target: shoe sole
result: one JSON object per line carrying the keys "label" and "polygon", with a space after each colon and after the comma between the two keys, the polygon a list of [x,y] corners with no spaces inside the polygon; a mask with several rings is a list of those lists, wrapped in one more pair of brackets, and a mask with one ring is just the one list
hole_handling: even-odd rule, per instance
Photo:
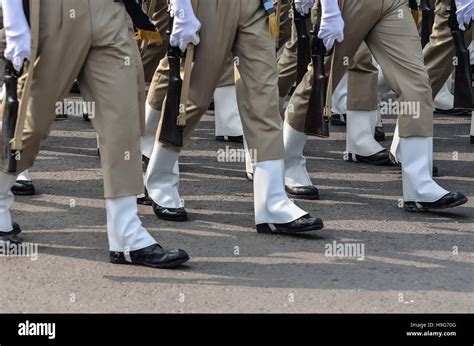
{"label": "shoe sole", "polygon": [[12,243],[10,244],[20,245],[25,241],[16,234],[13,235],[5,236],[0,237],[0,240],[6,243]]}
{"label": "shoe sole", "polygon": [[182,222],[184,222],[188,221],[188,217],[187,216],[181,217],[170,217],[158,215],[156,215],[159,219],[167,221]]}
{"label": "shoe sole", "polygon": [[408,212],[426,212],[436,210],[442,210],[452,208],[463,205],[464,204],[468,202],[468,198],[466,196],[465,198],[455,201],[450,204],[441,207],[435,208],[418,208],[416,203],[408,205],[408,206],[404,205],[404,210]]}
{"label": "shoe sole", "polygon": [[319,200],[320,198],[320,196],[318,195],[299,195],[288,193],[287,194],[289,198],[304,200]]}
{"label": "shoe sole", "polygon": [[24,192],[18,191],[14,191],[12,190],[13,195],[18,196],[31,196],[36,195],[36,191]]}
{"label": "shoe sole", "polygon": [[380,161],[370,161],[362,160],[358,159],[358,160],[354,162],[356,162],[373,165],[376,166],[392,166],[393,164],[390,158],[385,159]]}
{"label": "shoe sole", "polygon": [[323,222],[319,224],[308,227],[303,228],[290,231],[286,231],[282,230],[273,231],[268,224],[263,224],[257,225],[257,232],[261,234],[274,234],[272,235],[279,234],[290,235],[308,232],[320,230],[324,228]]}
{"label": "shoe sole", "polygon": [[177,261],[164,264],[159,264],[159,265],[148,263],[135,263],[126,261],[118,260],[112,260],[111,258],[110,262],[113,264],[130,265],[143,266],[152,268],[157,269],[172,269],[180,266],[190,260],[190,259],[189,255],[187,258],[184,258]]}
{"label": "shoe sole", "polygon": [[360,163],[372,165],[377,166],[392,166],[396,165],[392,160],[389,154],[389,157],[383,160],[377,161],[370,161],[363,159],[353,159],[352,155],[354,154],[349,153],[348,159],[344,161],[356,163]]}

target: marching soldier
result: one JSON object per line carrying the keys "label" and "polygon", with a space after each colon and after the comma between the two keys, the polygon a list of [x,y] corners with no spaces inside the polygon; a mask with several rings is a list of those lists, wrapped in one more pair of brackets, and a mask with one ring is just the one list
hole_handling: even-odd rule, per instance
{"label": "marching soldier", "polygon": [[[431,83],[433,97],[437,96],[454,70],[453,58],[455,57],[455,47],[449,24],[450,8],[451,0],[437,0],[435,4],[435,17],[433,29],[430,40],[423,49],[424,61]],[[470,0],[456,0],[457,14],[457,19],[461,29],[465,30],[474,17],[474,1]],[[391,152],[396,161],[400,161],[399,142],[400,144],[399,130],[397,126],[391,148]],[[467,47],[472,41],[472,28],[465,31],[465,40]],[[443,111],[449,114],[460,115],[459,110]]]}
{"label": "marching soldier", "polygon": [[[30,175],[27,169],[19,174],[16,181],[11,188],[11,192],[15,195],[28,196],[35,195],[36,191]],[[4,54],[6,42],[5,41],[5,31],[3,27],[3,12],[0,1],[0,66],[0,74],[1,78],[0,85],[4,85],[3,84],[3,74],[5,70],[5,60],[3,56]],[[2,90],[0,98],[0,102],[4,99],[4,90],[2,86]]]}
{"label": "marching soldier", "polygon": [[[139,113],[137,75],[137,67],[140,62],[137,46],[130,36],[130,23],[123,1],[97,0],[93,1],[83,0],[67,1],[41,0],[39,19],[39,57],[35,65],[23,138],[23,147],[20,159],[17,163],[19,172],[32,166],[43,140],[47,137],[55,116],[55,103],[64,99],[76,78],[80,81],[82,94],[86,100],[96,103],[96,116],[91,119],[100,139],[102,165],[104,169],[104,183],[107,217],[107,229],[111,262],[118,264],[131,264],[162,268],[173,268],[190,259],[184,250],[164,250],[145,229],[137,215],[136,195],[143,191],[143,181],[141,173],[140,136],[141,123]],[[5,57],[14,63],[16,69],[20,70],[24,60],[31,56],[30,32],[22,6],[23,0],[2,0],[7,46]],[[0,236],[12,237],[21,231],[18,225],[12,223],[10,212],[14,197],[8,192],[15,181],[15,175],[8,175],[2,172],[0,176]],[[60,74],[51,74],[58,66],[62,66]]]}
{"label": "marching soldier", "polygon": [[[344,57],[353,57],[364,40],[376,59],[380,64],[390,86],[397,94],[397,101],[414,105],[404,114],[399,113],[400,151],[402,160],[404,207],[406,211],[421,211],[442,209],[458,206],[467,202],[467,198],[461,193],[453,193],[445,190],[432,179],[433,127],[433,101],[430,81],[425,69],[417,28],[412,18],[407,2],[403,0],[390,0],[382,1],[376,0],[344,1],[341,14],[337,2],[329,0],[321,0],[322,10],[321,29],[318,36],[323,40],[327,49],[331,49],[334,42],[346,38],[343,43],[336,45],[334,53],[334,86],[338,83],[345,71],[343,61]],[[312,84],[312,66],[310,70],[297,88],[290,102],[293,106],[294,112],[286,112],[287,123],[302,121],[305,117]],[[302,166],[300,172],[304,174]]]}
{"label": "marching soldier", "polygon": [[[214,90],[230,54],[239,57],[238,69],[241,77],[236,82],[240,113],[246,140],[250,151],[254,153],[254,202],[257,231],[263,233],[285,233],[290,234],[321,229],[323,225],[320,219],[312,217],[289,200],[285,192],[284,183],[284,146],[277,98],[278,92],[275,47],[275,43],[269,31],[268,14],[260,0],[220,1],[198,1],[195,15],[190,0],[171,0],[172,12],[174,16],[174,25],[170,43],[184,51],[189,43],[197,44],[191,80],[191,86],[183,138],[187,141],[202,115],[206,111]],[[149,163],[146,178],[146,186],[153,201],[154,210],[159,218],[177,221],[187,221],[187,213],[184,208],[179,193],[179,148],[160,143],[155,145]]]}

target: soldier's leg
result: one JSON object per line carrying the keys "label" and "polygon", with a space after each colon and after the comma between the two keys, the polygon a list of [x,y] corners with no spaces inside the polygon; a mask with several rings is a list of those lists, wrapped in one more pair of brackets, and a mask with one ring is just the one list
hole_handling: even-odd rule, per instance
{"label": "soldier's leg", "polygon": [[[284,126],[285,136],[285,145],[286,159],[285,172],[287,183],[293,191],[295,187],[304,186],[312,186],[305,165],[305,159],[303,153],[304,145],[306,141],[306,136],[304,133],[304,126],[313,80],[313,68],[311,63],[309,69],[302,81],[297,87],[289,102],[288,108],[286,109]],[[351,65],[354,59],[352,58],[358,49],[371,26],[376,22],[377,10],[372,11],[366,11],[360,14],[364,17],[364,20],[356,20],[357,26],[346,24],[346,28],[345,32],[346,40],[341,44],[336,45],[334,52],[333,88],[337,87],[346,72],[346,66]],[[359,12],[360,4],[353,2],[345,2],[343,10],[349,13],[357,11]],[[309,198],[316,195],[316,189],[311,192],[303,191],[304,193],[294,195],[301,198]],[[351,58],[349,64],[345,63],[346,56]],[[325,66],[328,72],[329,68],[329,61],[328,60]],[[298,142],[298,149],[295,148]]]}
{"label": "soldier's leg", "polygon": [[[455,47],[448,23],[449,15],[448,9],[450,5],[450,0],[436,0],[435,16],[435,20],[432,34],[430,38],[430,42],[423,49],[424,60],[431,83],[433,98],[437,95],[454,69],[454,63],[453,59],[455,55]],[[472,40],[472,29],[466,32],[465,37],[468,46]]]}
{"label": "soldier's leg", "polygon": [[[16,179],[16,175],[32,166],[40,148],[41,143],[48,135],[52,124],[56,116],[56,102],[64,100],[81,68],[82,63],[85,59],[90,45],[90,22],[84,17],[79,17],[74,21],[70,21],[67,10],[63,12],[63,6],[58,5],[57,0],[43,0],[41,5],[40,20],[40,27],[39,58],[36,63],[31,90],[31,95],[28,101],[27,113],[23,138],[23,147],[20,158],[17,162],[17,173],[10,175],[0,172],[0,232],[10,232],[12,228],[10,210],[13,203],[13,197],[10,190]],[[86,10],[84,1],[78,1],[75,5],[76,12]],[[61,73],[55,74],[50,72],[56,70],[61,65]],[[68,47],[67,51],[63,47]]]}
{"label": "soldier's leg", "polygon": [[348,74],[346,73],[337,86],[333,93],[332,102],[332,109],[331,124],[337,126],[346,124],[347,106]]}
{"label": "soldier's leg", "polygon": [[[202,116],[208,108],[211,98],[230,54],[233,39],[237,27],[238,17],[238,2],[220,2],[216,4],[212,2],[202,1],[198,4],[196,15],[202,24],[200,36],[201,40],[200,44],[196,47],[190,87],[185,129],[183,135],[186,144],[192,132]],[[154,210],[158,217],[178,221],[183,221],[187,219],[187,214],[184,209],[179,193],[179,164],[178,164],[180,148],[156,143],[151,154],[145,179],[148,192],[150,197],[153,201]],[[162,76],[156,71],[152,85],[156,81],[160,84]],[[163,102],[156,99],[155,94],[148,97],[148,102],[152,101]],[[161,61],[159,69],[166,64]]]}
{"label": "soldier's leg", "polygon": [[[138,49],[126,26],[127,16],[122,3],[98,1],[90,3],[91,18],[94,31],[92,46],[78,78],[81,84],[81,91],[86,101],[95,103],[95,113],[91,120],[94,127],[98,134],[104,178],[104,195],[106,199],[107,219],[107,227],[110,251],[121,252],[141,250],[157,243],[143,227],[137,213],[136,196],[143,191],[140,144],[141,121],[139,115],[140,110],[138,99],[137,67],[141,67]],[[144,83],[142,74],[140,84]]]}
{"label": "soldier's leg", "polygon": [[258,1],[245,0],[241,2],[241,20],[239,30],[234,47],[234,56],[240,57],[240,63],[238,67],[241,77],[236,84],[244,131],[249,150],[253,153],[254,167],[254,191],[255,221],[259,232],[267,232],[280,231],[284,228],[289,232],[294,232],[298,223],[302,230],[313,230],[322,228],[322,221],[308,216],[307,212],[297,207],[286,195],[284,185],[284,151],[281,118],[279,113],[277,80],[278,76],[275,63],[274,44],[268,29],[266,14]]}
{"label": "soldier's leg", "polygon": [[238,108],[235,82],[234,61],[232,57],[230,57],[221,77],[219,84],[214,93],[215,115],[215,135],[217,140],[222,141],[227,141],[242,142],[243,131]]}
{"label": "soldier's leg", "polygon": [[[20,195],[27,196],[35,194],[35,188],[28,170],[25,170],[19,174],[16,180],[11,189],[14,195]],[[4,90],[3,86],[4,82],[4,78],[5,64],[4,53],[6,46],[5,37],[5,33],[3,27],[3,11],[0,3],[0,68],[0,103],[3,99],[4,95]],[[0,121],[0,130],[1,128],[1,119]]]}
{"label": "soldier's leg", "polygon": [[291,28],[291,35],[290,40],[285,43],[283,50],[281,54],[277,60],[278,72],[279,76],[278,77],[279,95],[281,98],[285,98],[296,81],[297,63],[297,35],[295,26],[292,23]]}
{"label": "soldier's leg", "polygon": [[169,67],[168,60],[165,56],[160,62],[153,76],[149,89],[145,105],[145,129],[141,141],[141,148],[143,156],[150,158],[152,152],[156,141],[156,134],[161,117],[161,111],[168,87],[169,79]]}
{"label": "soldier's leg", "polygon": [[[393,0],[384,4],[381,18],[377,25],[367,37],[366,42],[377,60],[380,64],[389,85],[395,92],[397,96],[399,132],[401,138],[400,147],[403,174],[402,175],[405,206],[406,210],[423,210],[423,206],[418,203],[429,203],[442,201],[449,193],[432,180],[433,128],[433,102],[430,81],[424,67],[423,56],[415,23],[410,19],[410,11],[405,0]],[[456,196],[449,196],[449,206],[455,206],[450,201],[455,200],[462,201]],[[402,11],[404,16],[399,16]],[[397,109],[393,110],[397,113]]]}
{"label": "soldier's leg", "polygon": [[150,44],[142,49],[141,54],[145,76],[145,82],[150,82],[158,66],[161,59],[165,57],[168,46],[168,36],[166,33],[169,25],[168,2],[167,0],[156,0],[155,8],[151,17],[153,23],[160,32],[163,42],[161,45],[154,44]]}
{"label": "soldier's leg", "polygon": [[363,43],[358,50],[348,71],[347,124],[346,151],[345,158],[351,161],[356,161],[378,165],[387,165],[391,163],[388,150],[384,149],[374,138],[379,106],[378,101],[378,69],[373,63],[372,56],[365,43]]}

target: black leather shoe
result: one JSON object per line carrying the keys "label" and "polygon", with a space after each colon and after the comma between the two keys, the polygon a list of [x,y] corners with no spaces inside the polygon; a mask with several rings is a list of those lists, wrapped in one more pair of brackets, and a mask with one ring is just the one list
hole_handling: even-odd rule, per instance
{"label": "black leather shoe", "polygon": [[152,201],[149,196],[146,187],[143,195],[137,197],[137,204],[142,205],[150,206],[152,205]]}
{"label": "black leather shoe", "polygon": [[5,241],[3,242],[8,242],[16,244],[21,244],[23,240],[18,236],[21,232],[22,231],[20,227],[17,223],[12,223],[12,231],[8,232],[1,232],[0,240]]}
{"label": "black leather shoe", "polygon": [[159,206],[159,205],[152,201],[152,203],[153,209],[156,215],[159,219],[171,221],[183,222],[188,220],[188,216],[186,210],[183,208],[167,208]]}
{"label": "black leather shoe", "polygon": [[353,154],[349,153],[349,157],[348,161],[353,162],[360,162],[373,165],[380,166],[392,166],[393,164],[392,160],[390,158],[390,154],[389,150],[385,149],[383,150],[370,156],[363,156],[355,154],[355,160],[353,156]]}
{"label": "black leather shoe", "polygon": [[346,114],[332,114],[330,121],[331,125],[338,126],[345,126],[346,124]]}
{"label": "black leather shoe", "polygon": [[110,262],[116,264],[123,264],[140,265],[154,268],[167,269],[176,268],[189,260],[189,255],[184,250],[178,249],[166,250],[157,244],[135,251],[130,251],[129,256],[122,252],[110,252]]}
{"label": "black leather shoe", "polygon": [[465,204],[468,200],[464,194],[457,192],[456,193],[450,192],[437,201],[433,202],[404,202],[404,210],[412,212],[421,212],[433,210],[439,210],[451,208]]}
{"label": "black leather shoe", "polygon": [[224,142],[228,142],[243,143],[243,136],[216,136],[216,141]]}
{"label": "black leather shoe", "polygon": [[375,127],[375,130],[374,139],[379,142],[385,141],[386,136],[384,130],[385,129],[381,126],[379,127]]}
{"label": "black leather shoe", "polygon": [[288,223],[280,224],[267,224],[269,223],[262,224],[258,224],[256,227],[258,233],[267,234],[294,234],[312,231],[320,230],[324,227],[322,219],[312,217],[308,214],[298,219]]}
{"label": "black leather shoe", "polygon": [[471,116],[472,112],[471,110],[463,109],[454,109],[445,110],[436,108],[434,112],[436,114],[440,114],[454,116]]}
{"label": "black leather shoe", "polygon": [[36,193],[35,188],[32,181],[23,181],[17,180],[12,187],[11,190],[12,193],[17,196],[28,196],[35,195]]}
{"label": "black leather shoe", "polygon": [[289,197],[293,198],[309,200],[319,200],[319,193],[318,189],[314,186],[303,186],[295,187],[285,186],[285,189]]}

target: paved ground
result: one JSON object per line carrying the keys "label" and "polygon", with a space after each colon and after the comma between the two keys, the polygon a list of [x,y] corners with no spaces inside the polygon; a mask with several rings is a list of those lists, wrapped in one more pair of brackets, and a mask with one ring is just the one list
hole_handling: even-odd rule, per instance
{"label": "paved ground", "polygon": [[[168,271],[108,264],[108,257],[101,175],[95,149],[95,135],[89,124],[76,117],[57,124],[39,157],[33,175],[39,195],[17,198],[13,214],[24,230],[24,237],[30,242],[39,244],[38,259],[0,257],[0,312],[474,312],[474,241],[474,145],[469,144],[469,118],[436,116],[435,162],[442,176],[438,180],[447,188],[464,192],[472,199],[466,206],[439,214],[408,214],[398,207],[401,191],[400,171],[395,168],[380,168],[345,162],[341,159],[344,148],[344,128],[334,128],[330,140],[311,139],[306,151],[309,171],[314,182],[320,188],[322,201],[297,203],[324,219],[326,228],[318,234],[294,238],[259,235],[253,229],[252,184],[244,179],[243,163],[217,163],[216,152],[226,146],[213,141],[213,118],[207,115],[194,135],[191,147],[183,153],[182,165],[182,194],[191,218],[190,222],[177,224],[157,220],[149,207],[139,207],[143,222],[162,244],[186,248],[192,257],[188,266],[176,271]],[[365,249],[365,260],[325,256],[326,244],[358,244]],[[395,119],[391,118],[386,121],[387,134],[392,134]]]}

